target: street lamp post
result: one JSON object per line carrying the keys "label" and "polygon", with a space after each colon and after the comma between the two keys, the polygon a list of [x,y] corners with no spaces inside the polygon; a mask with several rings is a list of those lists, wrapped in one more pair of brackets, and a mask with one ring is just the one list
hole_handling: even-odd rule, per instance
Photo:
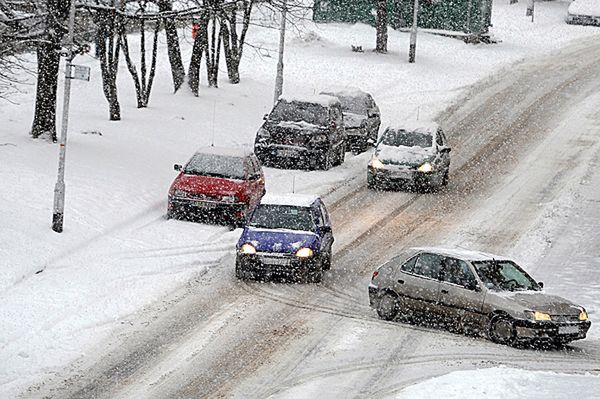
{"label": "street lamp post", "polygon": [[416,51],[417,30],[418,22],[417,24],[418,16],[419,0],[414,0],[413,22],[412,23],[410,38],[409,57],[409,63],[415,63]]}
{"label": "street lamp post", "polygon": [[283,0],[282,6],[280,30],[279,51],[277,68],[277,72],[274,91],[274,103],[276,103],[281,95],[283,86],[283,72],[284,66],[283,62],[285,39],[286,22],[287,6],[287,0]]}
{"label": "street lamp post", "polygon": [[63,102],[62,118],[61,133],[59,143],[59,154],[58,173],[57,180],[54,191],[52,230],[59,233],[63,231],[64,208],[65,198],[65,184],[64,180],[68,121],[68,115],[70,99],[71,83],[71,63],[75,55],[73,50],[74,40],[75,1],[71,0],[69,19],[69,27],[67,41],[66,45],[67,49],[65,69],[65,76]]}

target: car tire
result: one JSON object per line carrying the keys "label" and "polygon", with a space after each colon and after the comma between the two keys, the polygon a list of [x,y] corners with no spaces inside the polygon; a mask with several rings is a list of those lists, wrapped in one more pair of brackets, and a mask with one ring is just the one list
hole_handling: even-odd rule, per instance
{"label": "car tire", "polygon": [[335,165],[337,166],[343,164],[345,160],[345,156],[346,150],[345,145],[343,142],[339,147],[336,159],[336,161]]}
{"label": "car tire", "polygon": [[323,170],[329,170],[332,166],[332,162],[331,157],[332,149],[333,148],[329,147],[326,152],[321,155],[317,163],[317,168]]}
{"label": "car tire", "polygon": [[310,270],[309,273],[308,280],[312,283],[321,283],[323,275],[323,269],[321,264],[318,265],[314,267],[316,268]]}
{"label": "car tire", "polygon": [[382,319],[387,321],[391,321],[395,319],[399,312],[398,297],[388,292],[386,292],[381,298],[378,305],[377,310],[378,316]]}
{"label": "car tire", "polygon": [[516,340],[516,336],[514,322],[508,315],[497,314],[490,317],[488,331],[488,336],[490,340],[496,343],[506,345],[514,345]]}
{"label": "car tire", "polygon": [[331,252],[329,252],[323,257],[322,264],[322,270],[330,270],[331,268],[331,259],[332,257]]}
{"label": "car tire", "polygon": [[375,178],[371,173],[367,173],[367,187],[370,189],[375,190],[379,189],[379,188],[375,180]]}
{"label": "car tire", "polygon": [[449,170],[446,170],[442,178],[441,185],[442,186],[447,186],[449,181]]}
{"label": "car tire", "polygon": [[240,266],[238,262],[236,262],[235,269],[235,275],[237,279],[244,280],[246,279],[246,274],[242,271]]}

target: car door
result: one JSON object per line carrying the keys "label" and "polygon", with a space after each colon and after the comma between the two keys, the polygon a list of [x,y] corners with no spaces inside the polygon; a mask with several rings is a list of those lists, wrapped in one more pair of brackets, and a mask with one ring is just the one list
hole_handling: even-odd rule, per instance
{"label": "car door", "polygon": [[443,171],[448,170],[450,163],[450,148],[447,141],[446,137],[442,129],[438,127],[437,136],[441,140],[438,144],[439,149],[441,158],[441,167]]}
{"label": "car door", "polygon": [[343,114],[339,105],[335,105],[330,108],[330,115],[332,122],[332,126],[336,126],[331,132],[331,143],[334,150],[337,150],[340,145],[344,145],[346,140],[345,135],[345,130],[344,125]]}
{"label": "car door", "polygon": [[442,266],[443,257],[439,255],[431,253],[422,253],[408,260],[399,270],[394,283],[398,294],[404,296],[406,306],[417,312],[421,313],[434,315],[439,313],[439,291],[440,283],[439,278]]}
{"label": "car door", "polygon": [[367,110],[368,116],[368,127],[369,131],[368,135],[369,139],[373,140],[373,144],[377,141],[378,133],[381,122],[380,115],[380,111],[373,99],[369,94],[367,98],[368,106],[368,112]]}
{"label": "car door", "polygon": [[315,215],[315,220],[317,227],[318,233],[321,238],[321,253],[331,253],[331,249],[334,239],[330,221],[329,216],[326,210],[322,201],[318,200],[315,204],[313,211]]}
{"label": "car door", "polygon": [[449,257],[445,257],[441,274],[440,293],[439,300],[444,316],[460,321],[464,324],[470,324],[477,325],[483,314],[484,293],[478,283],[473,270],[467,262],[459,259]]}

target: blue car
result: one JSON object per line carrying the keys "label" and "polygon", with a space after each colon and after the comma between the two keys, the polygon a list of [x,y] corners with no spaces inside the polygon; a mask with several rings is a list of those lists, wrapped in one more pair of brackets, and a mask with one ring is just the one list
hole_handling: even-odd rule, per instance
{"label": "blue car", "polygon": [[323,271],[329,269],[331,265],[332,246],[334,239],[328,213],[321,199],[317,196],[293,194],[277,195],[266,194],[252,214],[236,246],[236,277],[242,279],[250,278],[264,280],[274,275],[281,275],[302,283],[311,282],[321,282]]}

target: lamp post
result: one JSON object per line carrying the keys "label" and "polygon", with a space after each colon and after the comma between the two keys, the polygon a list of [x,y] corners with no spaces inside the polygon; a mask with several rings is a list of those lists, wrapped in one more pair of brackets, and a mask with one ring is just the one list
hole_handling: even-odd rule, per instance
{"label": "lamp post", "polygon": [[418,16],[419,0],[414,0],[413,22],[412,23],[410,38],[409,55],[409,63],[415,63],[416,51],[417,30],[418,22],[417,24]]}
{"label": "lamp post", "polygon": [[283,0],[282,6],[280,30],[279,51],[276,78],[274,92],[274,103],[276,103],[281,95],[283,86],[283,70],[284,66],[283,62],[285,39],[286,22],[287,6],[287,0]]}
{"label": "lamp post", "polygon": [[71,63],[75,55],[73,50],[74,40],[75,1],[71,0],[70,8],[67,43],[66,42],[67,51],[66,55],[65,72],[61,133],[59,143],[59,154],[58,173],[57,180],[54,191],[52,230],[59,233],[63,231],[64,210],[65,196],[65,184],[64,180],[66,151],[68,123],[68,115],[70,99],[71,83]]}

